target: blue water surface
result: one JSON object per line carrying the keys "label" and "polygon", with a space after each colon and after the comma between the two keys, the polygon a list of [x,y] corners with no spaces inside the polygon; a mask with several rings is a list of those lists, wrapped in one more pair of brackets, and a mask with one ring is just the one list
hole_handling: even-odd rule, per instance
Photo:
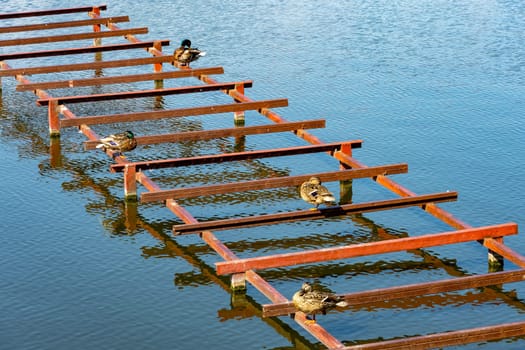
{"label": "blue water surface", "polygon": [[[439,205],[472,227],[513,221],[525,228],[523,190],[525,79],[525,7],[521,1],[287,1],[142,1],[107,0],[107,16],[129,15],[131,22],[119,24],[121,28],[149,26],[149,33],[138,37],[142,40],[171,39],[168,54],[186,36],[208,53],[192,67],[224,66],[225,74],[213,77],[219,81],[253,80],[254,86],[245,92],[251,99],[289,98],[289,107],[275,110],[286,120],[326,119],[326,128],[310,131],[325,142],[363,139],[363,147],[354,151],[354,157],[368,166],[407,162],[410,172],[391,178],[418,194],[458,190],[458,201]],[[83,150],[84,136],[73,129],[63,129],[60,140],[49,140],[46,108],[36,106],[32,92],[17,92],[15,79],[3,76],[0,115],[0,149],[2,240],[0,247],[0,349],[199,349],[211,346],[217,349],[313,349],[325,347],[288,317],[262,318],[261,305],[270,301],[249,284],[246,295],[232,295],[227,277],[216,276],[214,263],[222,260],[196,236],[171,237],[171,227],[181,221],[160,203],[125,203],[121,175],[108,172],[110,161],[103,153]],[[515,283],[496,288],[475,289],[354,308],[317,317],[320,324],[347,345],[522,321],[524,284]],[[263,271],[261,275],[289,299],[304,279],[313,281],[335,292],[344,293],[487,272],[487,251],[476,242],[451,246]],[[242,258],[446,231],[452,228],[422,211],[414,208],[337,218],[218,232],[217,236]],[[162,189],[336,170],[339,163],[322,154],[148,172]],[[192,215],[201,220],[306,209],[294,188],[180,200]],[[231,103],[231,99],[220,93],[198,94],[68,106],[79,116]],[[130,126],[139,135],[233,127],[232,115],[224,114],[121,125],[104,125],[92,128],[102,135]],[[240,142],[226,138],[209,141],[139,147],[127,157],[138,160],[233,152]],[[4,0],[3,13],[101,4],[81,2]],[[243,145],[246,150],[305,145],[292,134],[248,136]],[[370,180],[354,180],[351,198],[355,203],[396,197]],[[152,88],[149,82],[48,91],[53,96],[123,91]],[[92,61],[92,54],[8,61],[13,68]],[[464,349],[523,349],[525,344],[521,337],[454,347]],[[85,19],[85,14],[1,20],[0,27],[50,21]],[[0,34],[0,40],[90,31],[90,27],[64,30]],[[65,72],[53,75],[32,75],[31,82],[92,77],[93,72]],[[150,66],[98,71],[102,76],[150,72]],[[507,245],[525,255],[525,240],[522,233],[504,239]],[[34,45],[37,50],[87,46],[91,41]],[[144,52],[118,51],[103,55],[104,60],[144,56]],[[246,126],[269,123],[254,112],[246,112]],[[194,78],[165,81],[165,87],[198,84]],[[0,53],[27,51],[28,46],[0,47]],[[103,43],[123,43],[122,38],[106,38]],[[330,189],[339,194],[338,183],[329,183]],[[505,269],[517,268],[506,261]]]}

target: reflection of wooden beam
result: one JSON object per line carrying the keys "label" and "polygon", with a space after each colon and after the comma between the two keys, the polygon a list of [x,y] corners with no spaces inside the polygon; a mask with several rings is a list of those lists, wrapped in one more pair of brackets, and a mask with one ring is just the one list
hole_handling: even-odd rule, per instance
{"label": "reflection of wooden beam", "polygon": [[14,46],[19,45],[42,44],[53,42],[57,42],[75,40],[82,40],[111,37],[131,35],[134,34],[148,34],[148,27],[143,27],[141,28],[133,28],[111,31],[106,31],[82,33],[69,34],[52,36],[37,37],[33,37],[16,39],[0,40],[0,46]]}
{"label": "reflection of wooden beam", "polygon": [[[223,230],[272,224],[293,221],[323,219],[329,217],[339,216],[360,213],[423,205],[430,202],[452,201],[457,199],[457,192],[446,192],[442,193],[401,198],[389,200],[376,201],[353,204],[348,204],[321,209],[296,211],[273,214],[218,220],[188,224],[174,225],[173,228],[174,234],[198,233],[204,230]],[[349,170],[349,174],[359,169]],[[362,174],[360,171],[354,174]],[[142,196],[147,195],[144,192]]]}
{"label": "reflection of wooden beam", "polygon": [[[256,110],[266,108],[285,107],[289,104],[287,99],[276,99],[274,100],[265,100],[254,102],[226,104],[197,107],[193,107],[170,110],[131,113],[81,117],[69,119],[61,120],[61,127],[67,127],[84,125],[103,124],[130,122],[144,120],[153,120],[167,118],[212,114],[226,113],[245,110]],[[209,132],[204,130],[204,133]]]}
{"label": "reflection of wooden beam", "polygon": [[[92,46],[75,48],[37,51],[19,52],[8,54],[0,54],[0,60],[24,59],[28,58],[47,57],[54,56],[75,55],[79,54],[103,52],[112,51],[154,47],[157,42],[158,45],[165,46],[169,45],[169,40],[164,40],[160,41],[152,41],[136,43],[131,43],[107,45]],[[68,85],[67,87],[72,87]]]}
{"label": "reflection of wooden beam", "polygon": [[217,274],[225,274],[238,273],[253,269],[262,269],[295,265],[350,258],[377,254],[381,254],[435,246],[481,240],[490,237],[501,237],[509,235],[517,234],[518,227],[516,223],[508,223],[497,225],[480,227],[420,236],[416,237],[402,238],[392,241],[385,241],[351,245],[340,247],[320,249],[307,251],[252,258],[241,259],[216,263]]}
{"label": "reflection of wooden beam", "polygon": [[284,187],[299,186],[313,176],[318,176],[324,182],[349,180],[359,178],[363,178],[376,176],[380,174],[397,174],[407,172],[408,166],[405,164],[396,164],[356,170],[344,170],[321,173],[281,177],[268,178],[248,181],[195,187],[166,190],[142,193],[141,198],[141,202],[159,201],[167,199],[189,198],[201,196],[205,196],[228,193]]}
{"label": "reflection of wooden beam", "polygon": [[164,88],[145,90],[128,91],[111,93],[71,96],[58,97],[54,98],[37,99],[37,105],[42,106],[48,105],[50,100],[56,100],[58,104],[66,104],[103,101],[125,99],[151,97],[163,96],[193,93],[235,89],[236,85],[243,85],[246,87],[251,87],[254,83],[249,80],[247,81],[232,82],[213,84],[206,84],[169,88]]}
{"label": "reflection of wooden beam", "polygon": [[[198,165],[255,159],[305,154],[320,152],[333,152],[341,148],[341,144],[349,144],[353,148],[357,148],[361,147],[362,141],[357,139],[356,141],[340,142],[318,145],[311,145],[295,147],[274,149],[240,152],[201,156],[156,160],[145,161],[128,163],[128,165],[133,165],[139,171],[183,166]],[[110,167],[112,172],[122,172],[125,166],[124,164],[112,164]]]}
{"label": "reflection of wooden beam", "polygon": [[483,342],[525,335],[525,321],[520,322],[516,322],[476,328],[448,332],[393,340],[383,341],[375,343],[363,344],[340,348],[344,350],[367,350],[420,349],[439,348],[456,345],[465,344],[483,341]]}
{"label": "reflection of wooden beam", "polygon": [[150,73],[128,75],[114,76],[107,76],[92,78],[43,82],[18,84],[16,90],[19,91],[29,91],[39,89],[53,89],[102,85],[111,84],[129,83],[143,81],[150,81],[177,78],[196,77],[201,75],[220,74],[224,74],[224,69],[221,67],[210,67],[208,68],[199,68],[174,71]]}
{"label": "reflection of wooden beam", "polygon": [[6,13],[0,14],[0,19],[7,19],[27,17],[31,17],[53,15],[66,14],[71,13],[90,12],[96,10],[94,9],[101,10],[106,10],[108,6],[104,5],[99,6],[90,6],[82,7],[66,8],[46,10],[29,11],[23,12]]}
{"label": "reflection of wooden beam", "polygon": [[116,17],[109,17],[107,18],[103,17],[92,19],[71,21],[59,22],[55,22],[34,24],[4,27],[0,27],[0,33],[9,33],[27,31],[45,30],[54,29],[75,27],[93,25],[97,25],[111,23],[125,22],[129,22],[129,16],[118,16]]}
{"label": "reflection of wooden beam", "polygon": [[[415,297],[430,294],[434,294],[488,286],[515,282],[519,282],[525,280],[525,270],[515,270],[513,271],[492,273],[474,276],[469,276],[439,281],[430,282],[380,289],[359,292],[341,295],[350,306],[360,305],[397,299]],[[292,302],[277,304],[271,304],[263,305],[263,317],[267,317],[284,315],[295,312],[295,308]]]}

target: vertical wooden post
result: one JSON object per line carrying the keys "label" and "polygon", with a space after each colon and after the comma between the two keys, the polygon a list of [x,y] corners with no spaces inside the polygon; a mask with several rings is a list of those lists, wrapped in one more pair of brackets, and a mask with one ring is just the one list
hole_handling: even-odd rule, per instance
{"label": "vertical wooden post", "polygon": [[[100,8],[98,7],[93,7],[92,13],[92,17],[96,17],[94,18],[100,17]],[[93,46],[100,46],[102,42],[102,39],[100,38],[95,38],[93,41]],[[100,32],[101,30],[101,26],[100,24],[97,24],[93,25],[93,31],[96,32]]]}
{"label": "vertical wooden post", "polygon": [[[489,249],[488,252],[488,271],[491,272],[495,272],[502,271],[504,267],[504,258],[499,254]],[[496,241],[502,244],[503,244],[503,237],[498,237],[500,238],[492,238]]]}
{"label": "vertical wooden post", "polygon": [[52,137],[56,137],[60,136],[60,128],[59,109],[58,100],[56,99],[51,99],[49,100],[48,111],[48,119],[50,136]]}
{"label": "vertical wooden post", "polygon": [[231,288],[234,293],[241,293],[246,291],[246,283],[245,274],[243,273],[236,273],[238,274],[233,274],[231,277]]}
{"label": "vertical wooden post", "polygon": [[[352,189],[353,187],[353,180],[344,180],[340,182],[340,197],[339,204],[348,204],[352,203],[352,199],[353,193]],[[349,143],[342,143],[340,151],[351,158],[352,155],[352,145]],[[341,162],[340,163],[340,169],[343,170],[350,169],[351,167]]]}
{"label": "vertical wooden post", "polygon": [[[245,111],[237,111],[239,112],[234,112],[234,122],[235,126],[244,126],[245,124]],[[235,91],[240,94],[244,96],[244,84],[236,84],[235,87]]]}
{"label": "vertical wooden post", "polygon": [[58,137],[51,137],[50,140],[50,146],[49,150],[50,156],[50,164],[51,168],[60,168],[62,165],[61,149],[61,145],[60,138]]}
{"label": "vertical wooden post", "polygon": [[125,201],[125,224],[128,234],[130,234],[136,231],[137,226],[138,214],[138,205],[137,201]]}
{"label": "vertical wooden post", "polygon": [[136,180],[136,167],[133,165],[126,164],[125,168],[124,169],[124,182],[125,200],[128,201],[137,201]]}
{"label": "vertical wooden post", "polygon": [[[159,52],[159,55],[163,54],[162,53],[162,45],[160,41],[155,41],[154,44],[153,48]],[[155,63],[154,66],[154,71],[155,73],[162,72],[163,64],[161,63]]]}

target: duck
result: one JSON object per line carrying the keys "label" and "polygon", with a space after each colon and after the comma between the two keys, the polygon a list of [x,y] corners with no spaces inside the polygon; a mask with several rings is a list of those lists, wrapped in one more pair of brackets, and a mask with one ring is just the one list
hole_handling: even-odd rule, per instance
{"label": "duck", "polygon": [[108,149],[119,152],[130,151],[136,148],[137,144],[137,141],[132,131],[127,130],[123,132],[115,134],[110,135],[100,139],[101,143],[96,146],[96,148]]}
{"label": "duck", "polygon": [[201,57],[206,55],[206,53],[196,48],[191,48],[191,41],[188,39],[184,39],[181,43],[180,47],[175,50],[173,55],[176,62],[183,66],[189,65],[189,63],[194,61]]}
{"label": "duck", "polygon": [[300,190],[300,194],[302,199],[308,203],[316,205],[313,209],[317,209],[320,204],[329,205],[335,205],[336,203],[334,195],[323,185],[319,177],[313,176],[308,180],[302,183]]}
{"label": "duck", "polygon": [[[308,323],[316,323],[316,314],[321,312],[324,316],[328,310],[338,307],[345,307],[349,305],[342,297],[332,294],[320,291],[314,290],[311,284],[304,282],[299,290],[292,296],[292,301],[296,309],[306,314]],[[310,314],[311,319],[307,318]]]}

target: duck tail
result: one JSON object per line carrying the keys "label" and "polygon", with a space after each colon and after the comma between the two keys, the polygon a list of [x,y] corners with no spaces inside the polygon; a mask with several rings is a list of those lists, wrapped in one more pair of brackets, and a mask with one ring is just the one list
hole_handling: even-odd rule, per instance
{"label": "duck tail", "polygon": [[104,144],[101,143],[97,145],[96,148],[99,149],[104,147]]}
{"label": "duck tail", "polygon": [[202,51],[197,55],[200,57],[206,56],[206,52]]}
{"label": "duck tail", "polygon": [[343,300],[344,301],[340,301],[336,303],[336,306],[339,307],[347,307],[349,304]]}

